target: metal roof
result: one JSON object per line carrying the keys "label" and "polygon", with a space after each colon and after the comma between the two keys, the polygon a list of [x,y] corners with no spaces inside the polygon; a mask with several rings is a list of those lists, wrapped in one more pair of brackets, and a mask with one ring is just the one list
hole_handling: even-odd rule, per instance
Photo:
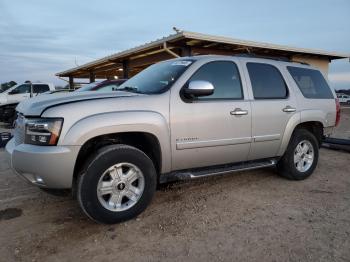
{"label": "metal roof", "polygon": [[[207,54],[221,54],[224,52],[231,54],[248,52],[257,53],[263,53],[268,55],[281,56],[290,56],[297,55],[313,57],[322,57],[331,60],[337,59],[350,58],[350,54],[326,51],[314,49],[299,48],[282,45],[251,41],[242,40],[228,37],[217,36],[205,34],[186,31],[180,31],[166,37],[123,51],[102,58],[82,65],[56,74],[57,76],[62,77],[74,76],[75,77],[86,77],[89,72],[93,71],[97,72],[101,69],[107,66],[111,66],[115,70],[119,68],[120,72],[122,67],[121,63],[126,59],[131,59],[140,58],[159,53],[165,50],[168,56],[172,54],[175,56],[179,53],[171,50],[177,50],[183,47],[189,47],[196,51],[191,54],[200,54],[204,51]],[[159,57],[161,61],[163,59]]]}

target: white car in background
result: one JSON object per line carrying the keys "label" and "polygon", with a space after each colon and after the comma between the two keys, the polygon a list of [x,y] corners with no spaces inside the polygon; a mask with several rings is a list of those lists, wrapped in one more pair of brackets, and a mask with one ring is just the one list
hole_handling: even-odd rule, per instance
{"label": "white car in background", "polygon": [[31,97],[31,85],[32,87],[32,96],[36,96],[47,91],[52,91],[56,89],[52,83],[25,83],[23,84],[19,84],[15,86],[14,86],[0,94],[0,105],[12,103],[18,103],[22,101]]}
{"label": "white car in background", "polygon": [[345,94],[337,94],[338,99],[340,103],[343,103],[350,104],[350,96]]}

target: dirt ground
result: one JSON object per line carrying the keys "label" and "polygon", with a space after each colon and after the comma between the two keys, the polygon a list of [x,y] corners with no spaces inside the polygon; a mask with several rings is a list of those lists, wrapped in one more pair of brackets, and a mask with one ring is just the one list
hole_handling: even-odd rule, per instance
{"label": "dirt ground", "polygon": [[[88,219],[80,210],[77,203],[68,196],[53,197],[23,181],[12,173],[4,160],[4,151],[0,149],[0,261],[169,261],[350,261],[350,153],[321,149],[319,164],[315,172],[309,179],[300,182],[286,180],[277,176],[273,169],[266,169],[235,173],[229,175],[173,184],[161,187],[157,192],[151,205],[136,219],[117,225],[98,225]],[[342,117],[348,122],[342,123],[345,127],[338,134],[350,136],[349,119]],[[349,117],[350,109],[344,114]]]}

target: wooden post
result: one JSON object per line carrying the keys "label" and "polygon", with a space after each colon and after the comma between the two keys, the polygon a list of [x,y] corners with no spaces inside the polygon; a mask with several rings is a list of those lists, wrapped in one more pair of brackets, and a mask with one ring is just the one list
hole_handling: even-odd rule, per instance
{"label": "wooden post", "polygon": [[129,60],[123,60],[123,77],[124,79],[128,79],[129,77]]}
{"label": "wooden post", "polygon": [[74,89],[74,80],[73,76],[69,76],[69,87],[70,89]]}
{"label": "wooden post", "polygon": [[95,82],[95,75],[93,71],[91,70],[89,73],[89,79],[90,83]]}
{"label": "wooden post", "polygon": [[187,56],[192,56],[192,51],[190,46],[184,45],[186,46],[182,46],[181,49],[181,55],[182,57]]}

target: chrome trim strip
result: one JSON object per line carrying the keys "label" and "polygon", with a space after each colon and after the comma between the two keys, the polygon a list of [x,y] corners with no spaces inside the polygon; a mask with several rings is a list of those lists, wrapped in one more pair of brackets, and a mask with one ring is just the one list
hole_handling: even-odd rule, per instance
{"label": "chrome trim strip", "polygon": [[177,150],[188,149],[199,148],[208,147],[223,146],[240,144],[251,143],[253,138],[249,137],[243,137],[241,138],[232,138],[213,140],[205,140],[185,142],[176,142],[176,148]]}
{"label": "chrome trim strip", "polygon": [[271,135],[267,135],[259,136],[254,136],[253,138],[254,142],[261,142],[268,141],[279,140],[281,139],[281,135],[279,134],[275,134]]}

